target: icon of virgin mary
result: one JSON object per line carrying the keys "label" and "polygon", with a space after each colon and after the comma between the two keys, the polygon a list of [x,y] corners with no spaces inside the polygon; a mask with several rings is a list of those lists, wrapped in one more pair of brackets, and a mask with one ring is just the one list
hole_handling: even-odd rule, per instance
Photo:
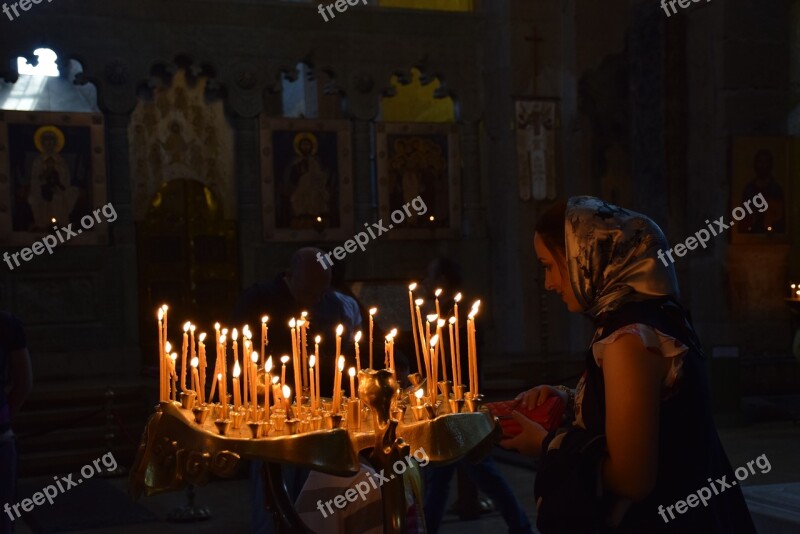
{"label": "icon of virgin mary", "polygon": [[54,221],[58,223],[66,223],[79,195],[79,189],[71,185],[71,176],[67,162],[60,154],[65,145],[65,137],[62,131],[57,127],[48,125],[38,128],[34,135],[34,144],[39,153],[34,159],[32,163],[29,194],[27,199],[33,215],[34,223],[32,231],[47,231]]}

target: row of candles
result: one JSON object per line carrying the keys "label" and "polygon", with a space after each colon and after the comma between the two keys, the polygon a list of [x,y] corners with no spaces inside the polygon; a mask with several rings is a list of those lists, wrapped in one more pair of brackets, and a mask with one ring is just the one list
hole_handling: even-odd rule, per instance
{"label": "row of candles", "polygon": [[[263,368],[265,375],[264,409],[260,411],[262,417],[270,418],[270,392],[276,404],[286,410],[291,404],[291,389],[286,383],[286,365],[291,361],[294,378],[295,404],[301,406],[303,391],[308,392],[310,409],[317,410],[321,405],[320,394],[319,351],[321,336],[314,337],[314,354],[310,355],[307,346],[307,332],[310,324],[305,311],[299,319],[292,318],[288,325],[291,331],[292,356],[283,355],[280,377],[272,377],[273,362],[271,356],[264,360],[268,344],[268,315],[261,318],[261,353],[254,350],[252,333],[247,325],[242,328],[242,366],[239,362],[239,331],[234,328],[230,333],[234,363],[231,376],[233,407],[250,407],[255,415],[258,411],[258,369]],[[228,399],[228,330],[215,323],[216,364],[210,394],[206,397],[206,333],[201,333],[195,338],[196,325],[186,321],[183,328],[180,375],[177,370],[178,356],[167,339],[169,307],[164,304],[158,311],[160,381],[159,396],[161,401],[177,400],[178,392],[195,395],[198,403],[212,403],[218,386],[218,400]],[[436,398],[440,374],[443,382],[448,382],[446,352],[444,348],[443,328],[448,324],[451,374],[455,384],[462,384],[459,330],[459,304],[462,298],[461,293],[454,296],[454,314],[447,320],[441,317],[439,298],[443,290],[437,289],[435,293],[435,314],[427,315],[424,331],[421,310],[424,299],[414,299],[415,282],[409,285],[409,309],[418,368],[427,378],[427,393],[429,398]],[[473,398],[478,396],[478,378],[475,319],[481,303],[477,300],[467,317],[467,338],[469,389]],[[340,410],[345,356],[341,354],[342,324],[336,328],[336,343],[332,409],[335,414]],[[356,397],[356,374],[361,371],[360,346],[362,334],[359,330],[354,337],[356,367],[349,367],[350,397]],[[384,346],[384,365],[395,373],[394,344],[397,333],[396,327],[386,335]],[[370,308],[369,313],[369,368],[374,368],[373,349],[374,318],[378,308]],[[222,418],[228,418],[228,402],[222,402]],[[191,368],[190,385],[186,383],[187,365]]]}

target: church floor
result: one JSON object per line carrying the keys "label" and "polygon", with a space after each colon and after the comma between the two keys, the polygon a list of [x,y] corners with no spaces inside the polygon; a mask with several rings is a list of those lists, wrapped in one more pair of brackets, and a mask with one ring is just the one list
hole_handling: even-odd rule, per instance
{"label": "church floor", "polygon": [[[199,523],[175,524],[163,520],[170,511],[185,503],[185,493],[173,493],[141,499],[140,503],[161,519],[155,522],[79,531],[86,534],[112,533],[131,534],[145,531],[149,534],[173,534],[183,532],[241,534],[250,533],[250,512],[247,479],[239,479],[230,481],[218,481],[197,490],[197,504],[210,507],[213,516],[211,520]],[[785,420],[758,423],[746,426],[722,427],[720,432],[734,468],[743,465],[762,454],[766,454],[771,464],[771,471],[763,475],[758,471],[742,483],[746,486],[781,485],[800,482],[800,457],[797,452],[800,441],[800,424]],[[533,521],[535,520],[532,489],[535,473],[528,468],[499,461],[499,467],[510,483]],[[461,522],[455,515],[446,515],[440,533],[445,534],[461,534],[491,531],[496,532],[506,532],[505,524],[498,513],[490,513],[478,520]],[[127,478],[111,479],[111,484],[122,491],[126,491]],[[26,524],[22,523],[17,526],[17,534],[27,534],[33,531]],[[86,513],[91,513],[91,503],[86,503]],[[452,501],[455,497],[454,487],[450,497]]]}

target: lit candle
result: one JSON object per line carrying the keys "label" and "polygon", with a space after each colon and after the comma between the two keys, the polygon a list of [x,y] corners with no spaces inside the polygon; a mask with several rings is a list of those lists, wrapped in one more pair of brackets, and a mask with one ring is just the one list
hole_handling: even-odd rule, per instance
{"label": "lit candle", "polygon": [[462,297],[460,291],[454,298],[454,316],[455,320],[454,325],[455,336],[456,352],[456,362],[457,366],[456,381],[457,384],[462,384],[461,362],[460,353],[460,339],[458,319],[458,304]]}
{"label": "lit candle", "polygon": [[303,376],[304,380],[304,387],[310,388],[309,379],[307,340],[307,329],[309,324],[305,317],[307,316],[307,312],[301,312],[301,320],[298,324],[299,328],[299,340],[302,356],[302,363],[304,374]]}
{"label": "lit candle", "polygon": [[250,388],[250,402],[253,413],[252,415],[254,421],[256,417],[258,405],[257,392],[257,375],[258,361],[259,357],[257,351],[253,351],[250,356],[251,356]]}
{"label": "lit candle", "polygon": [[451,360],[451,366],[453,377],[454,384],[458,384],[457,371],[456,357],[455,353],[454,336],[454,329],[455,317],[450,317],[448,326],[449,328],[450,352]]}
{"label": "lit candle", "polygon": [[336,350],[334,354],[339,355],[341,351],[341,338],[343,331],[343,326],[344,325],[340,324],[337,326],[336,333]]}
{"label": "lit candle", "polygon": [[282,400],[281,391],[282,387],[279,381],[279,376],[272,377],[272,389],[275,405],[278,409],[282,404]]}
{"label": "lit candle", "polygon": [[[422,349],[423,356],[425,359],[425,376],[429,377],[430,368],[429,367],[429,358],[426,340],[424,337],[423,323],[422,323],[420,307],[425,301],[422,299],[416,299],[415,302],[417,322],[418,324],[418,333],[420,340],[420,345]],[[422,373],[423,369],[420,369],[420,373]]]}
{"label": "lit candle", "polygon": [[434,404],[437,397],[438,369],[438,360],[436,356],[436,347],[439,339],[438,335],[433,335],[430,340],[430,351],[432,363],[432,379],[429,385],[429,395],[432,400],[431,403]]}
{"label": "lit candle", "polygon": [[302,387],[301,383],[302,377],[302,373],[299,353],[298,350],[298,335],[297,322],[295,318],[292,318],[289,323],[291,330],[292,346],[293,352],[292,357],[294,381],[295,383],[296,404],[299,409],[301,405],[300,397],[302,393]]}
{"label": "lit candle", "polygon": [[413,292],[417,285],[415,282],[408,286],[409,292],[409,300],[410,320],[412,328],[413,340],[417,363],[417,368],[418,372],[422,373],[422,367],[420,354],[418,344],[418,336],[416,323],[414,315],[413,300]]}
{"label": "lit candle", "polygon": [[264,416],[268,422],[269,421],[270,415],[270,389],[272,381],[271,372],[273,365],[272,357],[270,356],[267,360],[265,366],[265,401]]}
{"label": "lit candle", "polygon": [[233,345],[233,356],[234,360],[238,365],[238,332],[236,328],[234,328],[231,335],[233,342],[232,347]]}
{"label": "lit candle", "polygon": [[384,368],[391,369],[390,359],[389,354],[389,346],[391,338],[390,334],[385,335],[384,348]]}
{"label": "lit candle", "polygon": [[159,344],[159,352],[158,356],[159,360],[159,400],[162,401],[166,400],[165,388],[166,368],[166,359],[164,349],[164,339],[163,324],[164,310],[160,307],[157,312]]}
{"label": "lit candle", "polygon": [[476,348],[476,339],[475,320],[474,318],[478,311],[474,306],[468,317],[468,344],[469,350],[468,354],[470,363],[470,375],[472,380],[470,390],[474,395],[478,395],[478,374]]}
{"label": "lit candle", "polygon": [[348,372],[350,379],[350,385],[351,399],[355,399],[355,382],[356,370],[354,367],[350,367]]}
{"label": "lit candle", "polygon": [[185,392],[188,391],[186,384],[187,365],[188,363],[187,359],[188,343],[188,332],[190,328],[190,323],[186,322],[184,325],[183,330],[182,361],[180,383],[181,391]]}
{"label": "lit candle", "polygon": [[[211,387],[216,386],[217,383],[222,383],[222,373],[218,373],[215,378],[214,385]],[[222,402],[221,401],[220,397],[222,396],[222,388],[220,384],[220,390],[218,398],[218,402]],[[210,399],[214,400],[213,399],[213,396],[214,390],[212,389],[212,391]]]}
{"label": "lit candle", "polygon": [[321,335],[316,335],[314,339],[315,343],[315,347],[314,352],[316,363],[317,370],[316,377],[315,389],[317,397],[319,403],[320,391],[320,387],[321,361],[319,351],[319,346],[321,342]]}
{"label": "lit candle", "polygon": [[442,293],[443,290],[441,288],[437,288],[435,291],[435,307],[437,316],[441,316],[439,301],[439,297]]}
{"label": "lit candle", "polygon": [[398,332],[397,328],[393,328],[390,332],[390,337],[391,335],[389,346],[389,359],[391,368],[396,378],[396,371],[394,353],[394,340],[396,337]]}
{"label": "lit candle", "polygon": [[234,365],[233,372],[233,390],[234,406],[238,409],[241,405],[241,401],[239,383],[239,378],[241,373],[241,369],[238,360],[236,360]]}
{"label": "lit candle", "polygon": [[195,339],[195,333],[196,327],[193,323],[190,326],[190,345],[189,360],[197,356],[196,350],[197,350]]}
{"label": "lit candle", "polygon": [[362,332],[360,330],[356,332],[354,339],[357,369],[357,373],[361,371],[360,359],[359,346],[359,342],[362,336]]}
{"label": "lit candle", "polygon": [[340,354],[338,361],[335,377],[334,388],[333,413],[338,413],[339,411],[341,394],[341,384],[342,372],[344,368],[345,360],[344,356]]}
{"label": "lit candle", "polygon": [[316,357],[312,354],[309,359],[309,369],[310,399],[310,403],[313,410],[316,410],[317,406],[316,391],[314,375],[314,366],[316,362]]}
{"label": "lit candle", "polygon": [[251,368],[250,364],[252,351],[252,335],[248,325],[245,325],[242,331],[243,341],[243,359],[242,363],[243,369],[243,405],[247,406],[254,404],[254,400],[250,396],[250,383],[254,380],[251,376]]}
{"label": "lit candle", "polygon": [[283,397],[283,404],[286,411],[286,415],[287,419],[293,418],[293,415],[291,411],[291,405],[290,401],[291,395],[291,390],[288,385],[284,385],[282,389]]}
{"label": "lit candle", "polygon": [[442,328],[445,326],[446,322],[445,320],[441,318],[437,320],[437,334],[438,338],[442,340],[438,347],[438,351],[441,358],[442,380],[446,382],[447,381],[446,360],[446,354],[444,348],[444,340],[442,336]]}
{"label": "lit candle", "polygon": [[373,355],[373,338],[374,316],[377,312],[377,307],[369,308],[369,368],[374,370]]}
{"label": "lit candle", "polygon": [[193,357],[191,361],[191,365],[192,369],[191,373],[192,375],[191,379],[192,389],[199,397],[200,393],[199,394],[200,389],[199,385],[200,383],[198,373],[199,360],[198,357]]}
{"label": "lit candle", "polygon": [[198,392],[199,402],[204,403],[205,401],[205,388],[206,378],[207,356],[204,341],[206,337],[206,333],[201,333],[198,338],[199,346],[199,374],[200,388]]}
{"label": "lit candle", "polygon": [[[264,366],[264,360],[266,352],[266,348],[268,344],[268,329],[267,325],[269,317],[265,315],[261,319],[261,331],[262,335],[261,344],[261,365]],[[267,386],[269,385],[267,381]]]}
{"label": "lit candle", "polygon": [[[164,382],[163,386],[164,390],[164,400],[169,400],[169,364],[168,360],[170,352],[165,349],[164,356]],[[168,329],[167,327],[168,317],[168,306],[164,304],[160,307],[163,311],[163,340],[166,345]]]}
{"label": "lit candle", "polygon": [[290,359],[288,355],[285,355],[281,357],[282,366],[281,375],[281,388],[283,388],[286,384],[286,376],[285,378],[286,370],[286,364],[289,360]]}
{"label": "lit candle", "polygon": [[416,400],[416,405],[418,406],[421,404],[424,394],[423,390],[420,388],[415,391],[414,397]]}
{"label": "lit candle", "polygon": [[171,366],[170,373],[171,371],[171,381],[172,385],[171,390],[171,396],[173,401],[177,401],[177,388],[178,390],[177,382],[178,378],[176,369],[177,353],[173,352],[170,356]]}
{"label": "lit candle", "polygon": [[227,419],[229,412],[229,404],[227,394],[227,350],[226,346],[227,338],[227,329],[223,329],[223,333],[220,339],[220,381],[219,389],[221,402],[223,407],[223,419]]}

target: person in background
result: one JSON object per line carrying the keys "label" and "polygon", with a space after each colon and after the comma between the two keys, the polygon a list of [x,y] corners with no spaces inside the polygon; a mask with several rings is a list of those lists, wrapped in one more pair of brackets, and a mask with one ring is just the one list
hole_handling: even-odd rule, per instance
{"label": "person in background", "polygon": [[[13,421],[32,389],[32,368],[24,331],[21,323],[11,315],[5,312],[0,312],[0,380],[3,386],[0,390],[0,503],[11,503],[16,502],[15,494],[17,457],[15,440],[12,428]],[[7,534],[13,532],[12,520],[6,513],[2,513],[0,519],[0,534]]]}
{"label": "person in background", "polygon": [[[509,533],[529,534],[533,532],[531,524],[524,510],[507,482],[498,470],[491,455],[476,464],[471,464],[465,460],[441,467],[428,466],[423,471],[425,479],[425,490],[424,511],[428,532],[432,534],[438,532],[444,513],[448,497],[450,483],[454,473],[458,470],[461,478],[458,485],[459,491],[459,501],[455,506],[463,520],[477,518],[480,509],[488,506],[481,503],[477,488],[494,500],[507,525]],[[428,294],[428,300],[433,299],[436,288],[441,288],[440,307],[445,317],[452,315],[454,297],[461,289],[461,269],[459,264],[447,258],[437,258],[429,264],[423,285]],[[467,369],[466,350],[462,349],[467,346],[465,327],[459,331],[462,360],[462,369]],[[468,310],[468,305],[463,308]]]}
{"label": "person in background", "polygon": [[[324,339],[319,351],[323,364],[319,366],[321,395],[330,395],[334,372],[332,364],[325,364],[334,361],[333,341],[337,324],[348,324],[346,309],[331,288],[331,272],[322,268],[316,259],[319,248],[300,248],[292,255],[289,270],[276,276],[271,282],[255,285],[243,292],[231,316],[231,324],[238,328],[247,323],[255,333],[263,315],[269,315],[269,343],[265,357],[272,354],[274,365],[280,365],[280,357],[285,354],[292,355],[291,334],[288,324],[291,318],[299,318],[303,310],[308,312],[310,344],[313,350],[313,336],[319,333]],[[253,461],[251,465],[252,525],[253,533],[268,534],[274,531],[272,521],[265,509],[261,462]],[[308,470],[284,465],[283,474],[291,499],[296,499],[308,475]],[[343,351],[347,349],[349,337],[343,337]],[[287,381],[293,385],[291,369],[287,373]]]}

